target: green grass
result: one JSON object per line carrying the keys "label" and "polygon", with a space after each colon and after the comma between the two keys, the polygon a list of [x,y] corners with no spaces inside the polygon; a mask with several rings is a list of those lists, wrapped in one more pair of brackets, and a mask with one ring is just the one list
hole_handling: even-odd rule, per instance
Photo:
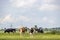
{"label": "green grass", "polygon": [[33,36],[31,36],[27,33],[23,34],[25,35],[20,35],[19,32],[12,34],[14,33],[7,34],[9,33],[6,33],[0,32],[0,40],[60,40],[60,35],[56,34],[44,34],[36,33],[38,34],[33,34]]}

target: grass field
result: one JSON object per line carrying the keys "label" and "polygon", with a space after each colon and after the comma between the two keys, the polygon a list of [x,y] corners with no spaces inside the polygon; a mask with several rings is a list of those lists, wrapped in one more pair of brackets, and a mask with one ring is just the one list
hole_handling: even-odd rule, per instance
{"label": "grass field", "polygon": [[60,40],[60,35],[56,34],[42,34],[38,33],[33,35],[34,36],[31,36],[27,33],[23,35],[20,35],[19,32],[12,34],[14,33],[7,34],[9,33],[6,33],[0,32],[0,40]]}

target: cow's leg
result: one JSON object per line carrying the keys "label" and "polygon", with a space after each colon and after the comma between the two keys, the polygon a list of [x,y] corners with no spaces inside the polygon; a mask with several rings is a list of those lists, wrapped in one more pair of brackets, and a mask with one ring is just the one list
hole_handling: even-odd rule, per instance
{"label": "cow's leg", "polygon": [[6,33],[6,31],[3,32]]}
{"label": "cow's leg", "polygon": [[10,33],[9,30],[8,33]]}
{"label": "cow's leg", "polygon": [[13,29],[12,33],[14,34],[15,31]]}

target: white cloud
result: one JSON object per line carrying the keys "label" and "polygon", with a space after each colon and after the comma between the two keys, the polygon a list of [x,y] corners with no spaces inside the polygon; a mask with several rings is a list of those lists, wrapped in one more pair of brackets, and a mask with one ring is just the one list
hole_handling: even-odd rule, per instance
{"label": "white cloud", "polygon": [[2,21],[0,17],[0,23]]}
{"label": "white cloud", "polygon": [[22,7],[29,7],[33,5],[36,1],[37,0],[10,0],[11,3],[13,7],[19,8]]}
{"label": "white cloud", "polygon": [[47,17],[43,17],[42,19],[44,22],[48,21],[48,18]]}
{"label": "white cloud", "polygon": [[0,21],[4,22],[9,21],[11,22],[12,20],[11,15],[7,15]]}
{"label": "white cloud", "polygon": [[44,23],[55,24],[57,22],[53,19],[55,18],[51,19],[53,18],[43,17],[41,21]]}
{"label": "white cloud", "polygon": [[3,21],[7,20],[6,21],[11,19],[11,16],[10,18],[11,15],[7,15],[3,20]]}
{"label": "white cloud", "polygon": [[1,24],[2,23],[6,22],[10,22],[14,23],[20,21],[27,22],[31,21],[31,18],[29,18],[25,16],[19,16],[15,18],[11,16],[13,15],[8,14],[10,15],[6,15],[4,18],[0,19]]}
{"label": "white cloud", "polygon": [[42,0],[41,4],[38,8],[38,9],[43,11],[47,10],[51,11],[56,10],[60,10],[60,5],[54,4],[56,1],[57,0]]}
{"label": "white cloud", "polygon": [[50,25],[51,24],[55,24],[54,20],[49,20]]}
{"label": "white cloud", "polygon": [[50,3],[56,1],[54,0],[42,0],[44,4],[45,3]]}
{"label": "white cloud", "polygon": [[23,21],[28,22],[32,19],[25,16],[21,16],[20,15],[19,20]]}
{"label": "white cloud", "polygon": [[12,17],[9,13],[8,15],[7,15],[3,18],[0,19],[1,23],[8,22],[13,22],[17,21],[13,18]]}
{"label": "white cloud", "polygon": [[60,7],[56,5],[49,4],[45,4],[41,6],[37,9],[44,11],[42,10],[56,10],[60,9]]}

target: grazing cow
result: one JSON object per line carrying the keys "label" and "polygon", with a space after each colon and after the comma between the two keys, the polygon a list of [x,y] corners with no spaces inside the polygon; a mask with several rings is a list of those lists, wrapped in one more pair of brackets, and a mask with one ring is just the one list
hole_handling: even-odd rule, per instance
{"label": "grazing cow", "polygon": [[39,33],[44,33],[43,29],[41,28],[36,29],[34,30],[37,31]]}
{"label": "grazing cow", "polygon": [[32,35],[34,31],[34,29],[32,27],[30,30],[30,35]]}
{"label": "grazing cow", "polygon": [[16,29],[8,28],[10,29],[5,29],[4,33],[8,32],[7,33],[13,32],[12,33],[16,32]]}
{"label": "grazing cow", "polygon": [[33,37],[34,29],[35,28],[31,28],[30,31],[30,37]]}
{"label": "grazing cow", "polygon": [[38,31],[38,33],[44,33],[43,29],[39,28]]}
{"label": "grazing cow", "polygon": [[20,34],[25,33],[25,31],[26,31],[24,27],[23,27],[19,29]]}

